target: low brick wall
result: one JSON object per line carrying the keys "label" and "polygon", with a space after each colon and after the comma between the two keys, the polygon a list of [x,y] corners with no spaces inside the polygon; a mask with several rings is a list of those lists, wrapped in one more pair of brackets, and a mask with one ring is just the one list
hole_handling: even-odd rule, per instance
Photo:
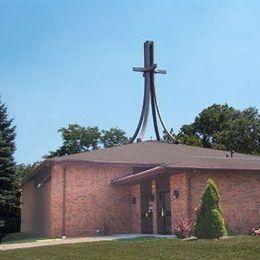
{"label": "low brick wall", "polygon": [[[200,206],[202,195],[205,190],[208,178],[213,179],[217,185],[221,196],[221,205],[223,209],[223,214],[228,230],[232,233],[249,234],[253,226],[254,227],[260,225],[260,175],[256,173],[213,173],[198,172],[191,174],[182,174],[172,175],[170,180],[171,184],[171,197],[172,219],[172,228],[174,229],[178,217],[186,217],[190,218],[195,222],[196,218],[195,209]],[[180,195],[178,199],[174,199],[173,192],[174,190],[178,190]]]}
{"label": "low brick wall", "polygon": [[219,190],[221,198],[221,203],[223,210],[223,214],[228,230],[234,233],[242,233],[246,234],[250,233],[252,227],[255,227],[260,224],[260,175],[256,173],[248,173],[196,173],[191,179],[191,202],[192,200],[191,207],[193,209],[199,206],[201,198],[206,186],[207,180],[210,178],[214,180]]}

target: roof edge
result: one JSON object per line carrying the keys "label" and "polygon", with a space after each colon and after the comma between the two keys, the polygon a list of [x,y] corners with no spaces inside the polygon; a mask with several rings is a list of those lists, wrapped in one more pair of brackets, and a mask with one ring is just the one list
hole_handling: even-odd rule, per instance
{"label": "roof edge", "polygon": [[52,158],[50,159],[48,159],[42,162],[37,166],[28,174],[22,179],[21,184],[22,185],[29,180],[34,176],[43,168],[47,166],[58,164],[67,164],[80,163],[85,164],[98,166],[102,165],[117,166],[125,166],[148,167],[153,167],[158,166],[158,162],[157,164],[153,163],[154,164],[148,163],[133,163],[129,162],[105,161],[95,161],[76,159],[72,159],[56,160]]}
{"label": "roof edge", "polygon": [[39,172],[37,171],[39,171],[46,166],[49,166],[53,164],[53,162],[52,161],[48,159],[49,160],[46,160],[42,162],[38,165],[28,174],[24,177],[23,178],[21,181],[21,185],[23,185],[25,183],[35,175]]}
{"label": "roof edge", "polygon": [[133,162],[112,161],[91,160],[75,159],[70,159],[54,160],[50,159],[53,163],[57,164],[74,163],[80,163],[98,165],[107,165],[124,166],[145,166],[150,167],[148,166],[154,167],[160,165],[160,163],[147,163],[143,162],[139,163]]}
{"label": "roof edge", "polygon": [[243,173],[247,172],[254,173],[259,173],[260,175],[260,170],[258,169],[234,169],[215,167],[217,168],[207,167],[175,167],[171,166],[168,164],[162,164],[162,165],[140,172],[136,174],[120,177],[111,181],[111,184],[115,185],[119,185],[132,184],[137,183],[147,177],[155,177],[159,174],[170,170],[173,172],[169,172],[168,171],[169,175],[181,173],[195,173],[198,171],[222,172],[227,174],[236,173]]}

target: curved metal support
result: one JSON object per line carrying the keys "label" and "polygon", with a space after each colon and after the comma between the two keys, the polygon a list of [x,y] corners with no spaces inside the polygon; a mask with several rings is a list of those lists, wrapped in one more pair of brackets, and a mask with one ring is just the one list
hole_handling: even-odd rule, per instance
{"label": "curved metal support", "polygon": [[[138,125],[134,134],[130,141],[133,142],[136,138],[138,136],[138,139],[143,140],[144,136],[146,130],[149,113],[150,102],[151,102],[152,114],[153,122],[156,138],[160,142],[160,136],[158,124],[157,119],[157,115],[164,130],[169,137],[173,140],[175,139],[168,130],[165,125],[162,119],[159,109],[157,101],[155,87],[154,78],[154,74],[157,73],[166,74],[166,71],[157,69],[157,64],[154,63],[154,50],[152,41],[146,41],[144,44],[144,68],[134,67],[133,70],[135,71],[142,72],[145,78],[144,96],[142,110],[138,124]],[[138,134],[139,132],[139,137]]]}
{"label": "curved metal support", "polygon": [[[157,121],[156,110],[154,102],[155,93],[154,88],[154,70],[149,72],[151,80],[150,84],[151,98],[151,103],[153,119],[154,128],[157,141],[160,141],[160,137],[158,125]],[[150,46],[149,44],[150,58],[150,66],[153,66],[154,62],[154,57],[153,42],[151,42]]]}
{"label": "curved metal support", "polygon": [[152,109],[153,121],[155,133],[157,141],[160,141],[160,137],[158,125],[157,121],[156,108],[154,101],[155,97],[154,84],[154,79],[151,83],[151,105]]}
{"label": "curved metal support", "polygon": [[[174,141],[175,139],[165,125],[162,119],[158,104],[156,96],[156,93],[154,96],[154,101],[156,108],[159,119],[162,126],[167,135]],[[155,91],[155,85],[154,87],[154,93]]]}
{"label": "curved metal support", "polygon": [[144,89],[144,92],[143,103],[141,112],[138,124],[134,134],[130,140],[130,143],[134,142],[134,141],[136,138],[139,132],[142,125],[144,114],[146,104],[145,99],[146,101],[146,89]]}
{"label": "curved metal support", "polygon": [[150,94],[150,90],[149,88],[150,80],[148,76],[145,80],[145,88],[146,94],[145,105],[143,118],[142,127],[138,138],[141,140],[143,140],[145,132],[147,127],[147,123],[149,114],[149,108]]}

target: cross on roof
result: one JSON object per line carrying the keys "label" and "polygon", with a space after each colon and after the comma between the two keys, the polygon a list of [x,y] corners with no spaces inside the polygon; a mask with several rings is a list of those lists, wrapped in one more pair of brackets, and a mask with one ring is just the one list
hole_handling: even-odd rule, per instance
{"label": "cross on roof", "polygon": [[132,143],[136,138],[138,134],[137,140],[142,141],[144,137],[145,131],[146,130],[150,104],[151,102],[152,113],[153,117],[153,121],[156,138],[160,142],[160,137],[157,120],[157,115],[160,122],[166,134],[168,134],[171,139],[174,140],[173,136],[170,134],[162,120],[159,109],[156,96],[154,80],[154,74],[166,74],[166,70],[161,70],[157,68],[157,64],[154,61],[154,45],[153,41],[146,41],[144,44],[144,67],[133,67],[133,71],[142,72],[145,79],[145,84],[143,104],[141,113],[137,128],[131,140]]}

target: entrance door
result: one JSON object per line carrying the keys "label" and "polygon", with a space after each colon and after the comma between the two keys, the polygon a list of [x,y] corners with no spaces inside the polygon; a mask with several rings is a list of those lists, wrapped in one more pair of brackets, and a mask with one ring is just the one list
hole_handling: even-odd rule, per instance
{"label": "entrance door", "polygon": [[156,181],[157,191],[157,229],[159,234],[170,234],[172,233],[171,222],[171,213],[170,192],[170,185],[169,178],[164,178]]}
{"label": "entrance door", "polygon": [[141,225],[142,233],[152,234],[153,232],[153,223],[152,204],[152,198],[153,200],[152,191],[152,183],[150,182],[146,182],[141,184]]}

